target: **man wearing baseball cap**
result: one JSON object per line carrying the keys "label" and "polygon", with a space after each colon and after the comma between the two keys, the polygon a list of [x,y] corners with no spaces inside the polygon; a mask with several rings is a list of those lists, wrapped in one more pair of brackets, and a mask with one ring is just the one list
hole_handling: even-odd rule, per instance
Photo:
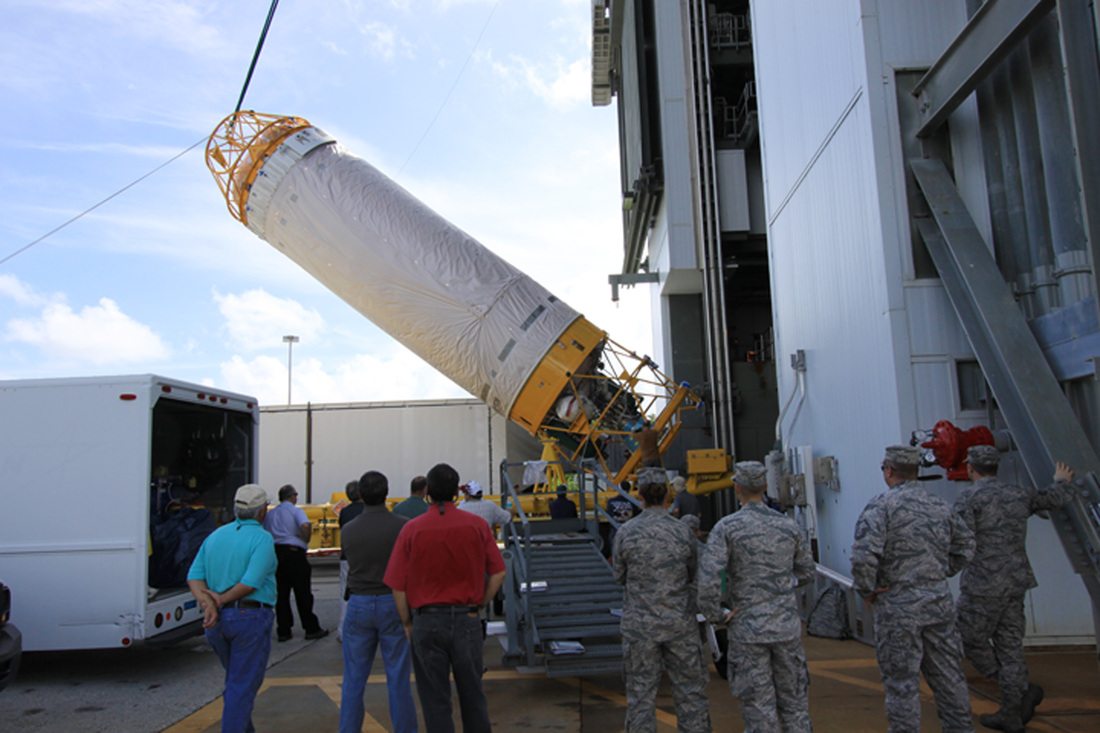
{"label": "man wearing baseball cap", "polygon": [[234,503],[235,521],[221,527],[208,536],[200,548],[188,574],[188,585],[203,611],[203,626],[206,638],[217,654],[226,672],[222,724],[222,733],[241,733],[254,730],[251,715],[256,695],[263,680],[270,651],[276,588],[275,574],[277,563],[272,535],[264,530],[261,523],[267,512],[268,500],[265,491],[257,484],[246,484],[237,490]]}
{"label": "man wearing baseball cap", "polygon": [[1024,599],[1027,591],[1037,585],[1026,551],[1027,521],[1037,511],[1059,509],[1072,498],[1074,471],[1065,463],[1057,462],[1052,484],[1045,488],[1015,486],[997,480],[1001,454],[994,446],[980,445],[968,449],[967,472],[972,484],[961,491],[954,506],[955,511],[975,534],[976,548],[974,559],[962,573],[957,607],[959,628],[966,656],[983,676],[998,683],[1002,697],[1000,709],[994,713],[981,715],[982,725],[993,729],[1016,732],[1022,731],[1045,694],[1041,686],[1030,682],[1023,650],[1025,630]]}
{"label": "man wearing baseball cap", "polygon": [[483,500],[483,487],[476,481],[470,481],[461,487],[467,498],[456,507],[462,510],[480,516],[492,527],[496,525],[505,525],[511,522],[513,515],[509,510],[503,508],[492,502]]}
{"label": "man wearing baseball cap", "polygon": [[[766,468],[758,461],[742,461],[735,465],[734,490],[742,505],[738,511],[721,519],[711,531],[699,571],[698,592],[700,610],[712,624],[728,626],[730,691],[738,698],[746,730],[811,733],[808,697],[809,674],[803,645],[795,586],[808,584],[816,573],[808,539],[795,521],[764,504],[767,481]],[[722,593],[722,571],[729,587]]]}

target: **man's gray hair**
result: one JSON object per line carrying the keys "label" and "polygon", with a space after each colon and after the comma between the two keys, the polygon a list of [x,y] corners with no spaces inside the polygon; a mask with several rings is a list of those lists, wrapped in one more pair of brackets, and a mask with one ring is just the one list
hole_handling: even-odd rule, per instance
{"label": "man's gray hair", "polygon": [[234,509],[236,518],[240,520],[256,520],[267,505],[264,504],[256,507],[243,507],[239,505],[235,505]]}

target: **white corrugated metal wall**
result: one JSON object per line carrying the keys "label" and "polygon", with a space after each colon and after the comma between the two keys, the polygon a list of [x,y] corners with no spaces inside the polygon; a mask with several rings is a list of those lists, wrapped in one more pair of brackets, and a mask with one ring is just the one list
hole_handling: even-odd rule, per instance
{"label": "white corrugated metal wall", "polygon": [[[956,0],[886,3],[853,0],[824,3],[772,0],[752,3],[755,62],[760,115],[778,363],[785,366],[788,354],[803,348],[807,356],[807,399],[788,445],[812,444],[815,456],[834,455],[840,460],[840,492],[819,494],[822,562],[846,573],[853,523],[868,499],[884,489],[878,467],[886,443],[907,442],[911,431],[948,418],[963,428],[985,421],[985,415],[960,410],[955,379],[955,359],[973,357],[950,305],[936,280],[914,281],[893,71],[929,66],[965,24],[963,2]],[[1049,643],[1091,639],[1088,596],[1070,568],[1050,525],[1033,520],[1029,544],[1041,585],[1029,600],[1032,642]],[[988,233],[987,200],[973,103],[963,106],[951,119],[952,149],[960,190],[978,224]],[[795,389],[794,372],[780,368],[780,395]],[[929,487],[951,500],[958,488],[943,480]]]}
{"label": "white corrugated metal wall", "polygon": [[[415,401],[396,403],[365,403],[326,405],[299,406],[262,408],[260,420],[259,481],[272,496],[282,484],[293,483],[299,490],[303,504],[306,500],[307,413],[312,421],[312,503],[323,503],[367,470],[380,470],[390,481],[390,497],[408,496],[411,478],[425,474],[435,463],[447,462],[459,472],[461,481],[478,480],[488,492],[500,493],[499,465],[508,455],[507,421],[478,400]],[[514,460],[534,458],[527,452]]]}

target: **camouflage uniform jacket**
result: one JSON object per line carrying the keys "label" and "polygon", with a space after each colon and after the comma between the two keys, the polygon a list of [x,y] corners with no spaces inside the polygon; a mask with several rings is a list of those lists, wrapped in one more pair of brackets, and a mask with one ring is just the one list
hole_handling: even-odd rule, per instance
{"label": "camouflage uniform jacket", "polygon": [[977,545],[973,559],[961,577],[961,591],[969,595],[1005,597],[1022,594],[1037,585],[1026,551],[1027,520],[1034,512],[1061,508],[1072,496],[1072,484],[1061,480],[1044,489],[1026,488],[1000,482],[994,477],[984,477],[963,489],[956,501],[954,510],[974,533]]}
{"label": "camouflage uniform jacket", "polygon": [[640,635],[657,639],[683,631],[685,624],[694,624],[696,609],[694,584],[698,562],[695,536],[686,525],[671,517],[660,506],[646,509],[617,532],[614,540],[613,567],[616,582],[625,587],[621,628],[623,636]]}
{"label": "camouflage uniform jacket", "polygon": [[802,530],[792,519],[771,509],[761,502],[748,502],[739,511],[720,520],[711,531],[699,574],[699,603],[702,613],[713,623],[722,622],[721,573],[727,571],[728,588],[725,605],[735,613],[729,624],[730,639],[748,643],[763,644],[790,640],[800,637],[801,627],[794,591],[795,583],[802,586],[813,578],[815,566]]}
{"label": "camouflage uniform jacket", "polygon": [[916,480],[898,484],[869,501],[856,523],[855,538],[850,557],[855,588],[861,595],[868,596],[882,588],[890,588],[878,596],[874,608],[874,624],[926,625],[953,621],[956,610],[945,578],[959,572],[973,557],[975,545],[974,534],[944,500],[930,493]]}

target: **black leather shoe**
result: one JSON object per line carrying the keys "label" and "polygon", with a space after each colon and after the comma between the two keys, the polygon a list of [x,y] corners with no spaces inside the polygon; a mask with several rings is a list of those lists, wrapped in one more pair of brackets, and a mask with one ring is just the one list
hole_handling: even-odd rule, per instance
{"label": "black leather shoe", "polygon": [[292,637],[291,633],[279,633],[277,636],[277,642],[285,642],[291,639]]}
{"label": "black leather shoe", "polygon": [[320,629],[313,631],[306,633],[304,638],[307,640],[313,640],[323,638],[330,634],[329,630],[325,629]]}
{"label": "black leather shoe", "polygon": [[1030,682],[1022,700],[1021,714],[1022,722],[1026,725],[1034,716],[1036,707],[1041,703],[1045,695],[1044,689],[1040,685]]}

